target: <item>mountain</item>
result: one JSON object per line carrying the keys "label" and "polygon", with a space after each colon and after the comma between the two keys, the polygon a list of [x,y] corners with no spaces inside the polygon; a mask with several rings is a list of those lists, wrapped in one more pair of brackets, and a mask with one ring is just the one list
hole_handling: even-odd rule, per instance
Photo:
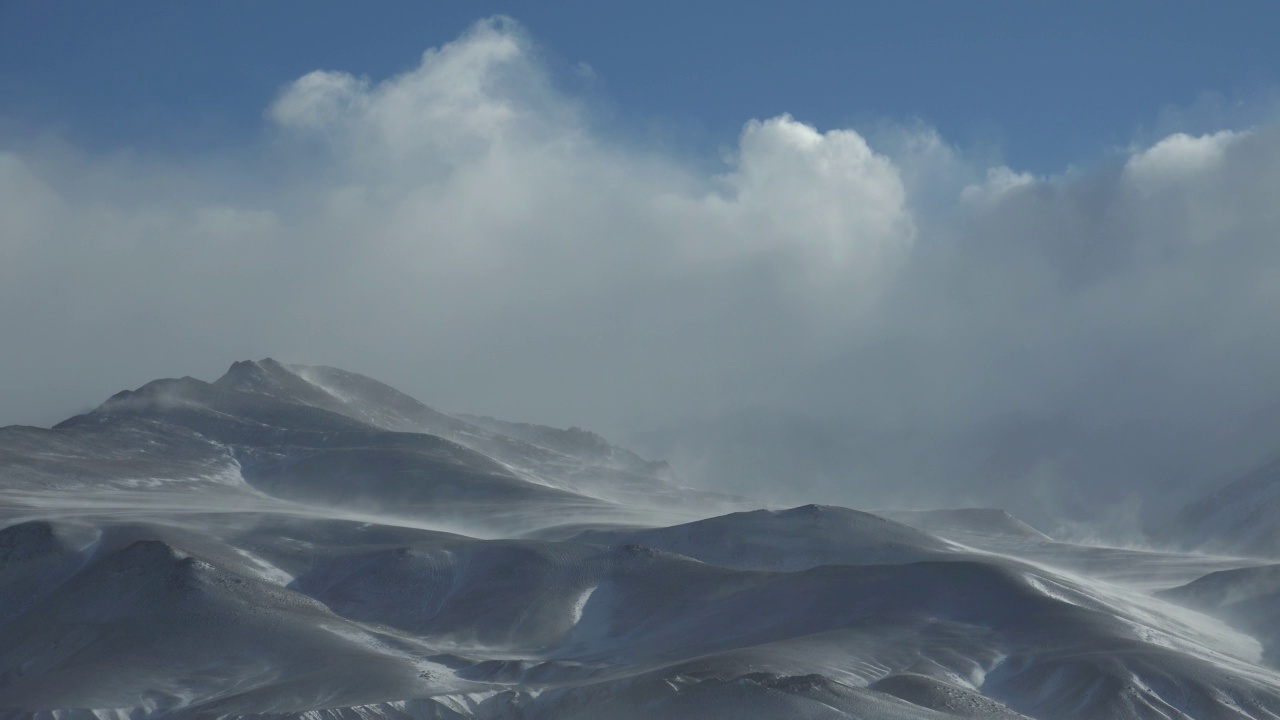
{"label": "mountain", "polygon": [[1003,510],[990,508],[963,508],[947,510],[892,510],[878,511],[882,515],[914,527],[946,537],[959,536],[970,542],[980,542],[984,538],[1004,538],[1027,543],[1035,543],[1051,541],[1050,537]]}
{"label": "mountain", "polygon": [[1211,614],[1256,637],[1262,645],[1264,656],[1273,665],[1280,662],[1280,565],[1266,565],[1218,571],[1199,578],[1187,584],[1164,591],[1161,596],[1185,605]]}
{"label": "mountain", "polygon": [[0,427],[0,719],[180,718],[365,719],[440,718],[1272,718],[1280,716],[1280,678],[1271,649],[1271,615],[1248,621],[1273,601],[1273,574],[1251,563],[1182,553],[1127,550],[1061,542],[996,509],[870,513],[828,504],[778,508],[681,486],[672,469],[579,428],[561,429],[439,412],[377,381],[341,370],[264,361],[237,363],[214,383],[187,378],[151,382],[51,428]]}
{"label": "mountain", "polygon": [[1168,526],[1157,532],[1157,537],[1164,542],[1208,551],[1260,557],[1280,557],[1280,456],[1234,481],[1187,505]]}
{"label": "mountain", "polygon": [[732,514],[663,528],[641,529],[588,530],[575,537],[577,541],[611,545],[641,545],[679,554],[721,567],[746,569],[795,571],[831,564],[894,564],[949,558],[955,547],[939,539],[885,518],[844,508],[809,505],[782,511],[759,510]]}
{"label": "mountain", "polygon": [[1113,522],[1117,530],[1138,540],[1142,524],[1160,525],[1222,478],[1275,451],[1268,439],[1280,432],[1280,404],[1263,409],[1218,432],[1209,433],[1200,427],[1157,421],[1100,423],[1062,416],[1008,416],[976,421],[961,428],[875,425],[834,416],[812,416],[759,406],[705,419],[674,424],[634,434],[626,441],[646,454],[669,459],[679,475],[700,479],[707,485],[783,503],[796,491],[819,502],[895,509],[998,505],[1048,531],[1072,522]]}

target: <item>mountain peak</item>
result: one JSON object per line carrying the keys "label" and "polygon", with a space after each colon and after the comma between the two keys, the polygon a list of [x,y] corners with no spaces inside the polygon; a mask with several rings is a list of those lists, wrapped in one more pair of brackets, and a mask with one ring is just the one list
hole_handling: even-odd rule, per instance
{"label": "mountain peak", "polygon": [[246,360],[233,363],[226,373],[212,384],[224,389],[266,395],[340,412],[337,406],[341,404],[331,394],[300,376],[288,366],[268,357],[258,361]]}
{"label": "mountain peak", "polygon": [[261,360],[247,360],[235,361],[223,375],[213,383],[223,387],[233,387],[240,384],[278,382],[281,377],[290,374],[286,366],[269,357]]}

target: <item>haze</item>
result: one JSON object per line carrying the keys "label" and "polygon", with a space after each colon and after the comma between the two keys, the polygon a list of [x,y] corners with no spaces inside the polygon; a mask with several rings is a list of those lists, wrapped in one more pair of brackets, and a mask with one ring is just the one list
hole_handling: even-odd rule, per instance
{"label": "haze", "polygon": [[[498,15],[430,48],[401,72],[368,77],[334,65],[283,78],[254,131],[195,151],[89,141],[11,116],[0,128],[0,423],[51,425],[120,391],[178,371],[211,381],[234,359],[269,356],[366,372],[440,409],[597,430],[671,453],[681,471],[697,481],[700,452],[671,438],[742,414],[789,418],[925,448],[889,453],[872,467],[799,480],[808,495],[861,507],[904,500],[884,487],[889,478],[913,477],[918,498],[991,503],[993,488],[945,485],[955,445],[1018,426],[1083,438],[1069,448],[1116,499],[1156,495],[1178,467],[1185,485],[1220,480],[1256,458],[1237,452],[1253,441],[1222,433],[1270,412],[1280,397],[1280,213],[1280,110],[1266,89],[1226,100],[1204,86],[1133,118],[1128,134],[1047,170],[1004,163],[999,146],[949,137],[926,117],[886,118],[849,96],[847,115],[874,119],[846,124],[816,121],[790,109],[739,118],[736,140],[689,147],[684,136],[637,130],[662,119],[625,117],[607,109],[612,88],[583,57],[567,63],[517,20]],[[1061,443],[1020,463],[1039,473],[1063,473]],[[1038,511],[1071,503],[1057,490],[1035,500]],[[1185,464],[1211,449],[1219,453],[1191,470]],[[712,472],[704,484],[732,485]]]}

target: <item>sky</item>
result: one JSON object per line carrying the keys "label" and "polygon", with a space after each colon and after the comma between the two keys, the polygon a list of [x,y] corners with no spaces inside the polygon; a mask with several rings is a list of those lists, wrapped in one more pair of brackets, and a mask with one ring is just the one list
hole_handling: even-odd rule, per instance
{"label": "sky", "polygon": [[439,408],[622,433],[759,406],[897,429],[974,427],[1012,417],[1063,418],[1097,429],[1156,422],[1207,431],[1280,402],[1280,203],[1280,46],[1271,37],[1280,13],[1272,3],[966,3],[646,4],[552,3],[52,3],[0,0],[0,410],[0,423],[50,424],[157,377],[189,375],[212,380],[236,359],[259,358],[337,366],[377,377]]}
{"label": "sky", "polygon": [[182,153],[223,152],[261,137],[263,111],[287,82],[321,67],[381,80],[414,67],[424,50],[454,40],[479,19],[502,14],[521,22],[559,83],[607,110],[606,126],[611,133],[669,142],[682,151],[713,157],[720,146],[732,146],[745,121],[788,113],[818,127],[872,127],[882,123],[926,123],[956,145],[980,148],[1023,170],[1053,173],[1169,129],[1212,131],[1225,111],[1205,96],[1230,106],[1273,88],[1279,54],[1270,31],[1279,11],[1263,0],[1234,2],[1228,10],[1211,2],[1091,2],[1051,5],[1009,1],[946,3],[911,0],[889,3],[808,2],[791,9],[768,3],[699,2],[589,3],[384,2],[374,11],[357,3],[287,0],[270,3],[133,2],[111,5],[85,0],[52,4],[28,0],[3,0],[0,5],[0,108],[9,125],[57,131],[83,148],[105,151],[124,147]]}

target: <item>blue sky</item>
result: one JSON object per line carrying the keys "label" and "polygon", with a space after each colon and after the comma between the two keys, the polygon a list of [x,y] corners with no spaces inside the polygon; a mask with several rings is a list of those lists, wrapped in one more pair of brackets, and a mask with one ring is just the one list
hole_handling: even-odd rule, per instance
{"label": "blue sky", "polygon": [[[786,112],[820,128],[923,121],[957,144],[997,153],[1011,166],[1047,174],[1171,128],[1204,131],[1224,122],[1241,122],[1239,105],[1273,93],[1280,67],[1280,45],[1274,39],[1280,8],[1270,2],[1093,2],[1056,4],[1020,2],[811,2],[791,5],[729,2],[382,2],[126,2],[1,0],[0,5],[0,119],[19,132],[54,128],[86,147],[201,151],[244,142],[262,132],[262,112],[286,83],[313,69],[334,69],[381,79],[413,67],[424,50],[450,41],[483,16],[506,13],[526,27],[563,83],[597,104],[603,122],[615,132],[706,153],[733,142],[745,121]],[[590,83],[574,72],[580,62],[597,73]]]}

